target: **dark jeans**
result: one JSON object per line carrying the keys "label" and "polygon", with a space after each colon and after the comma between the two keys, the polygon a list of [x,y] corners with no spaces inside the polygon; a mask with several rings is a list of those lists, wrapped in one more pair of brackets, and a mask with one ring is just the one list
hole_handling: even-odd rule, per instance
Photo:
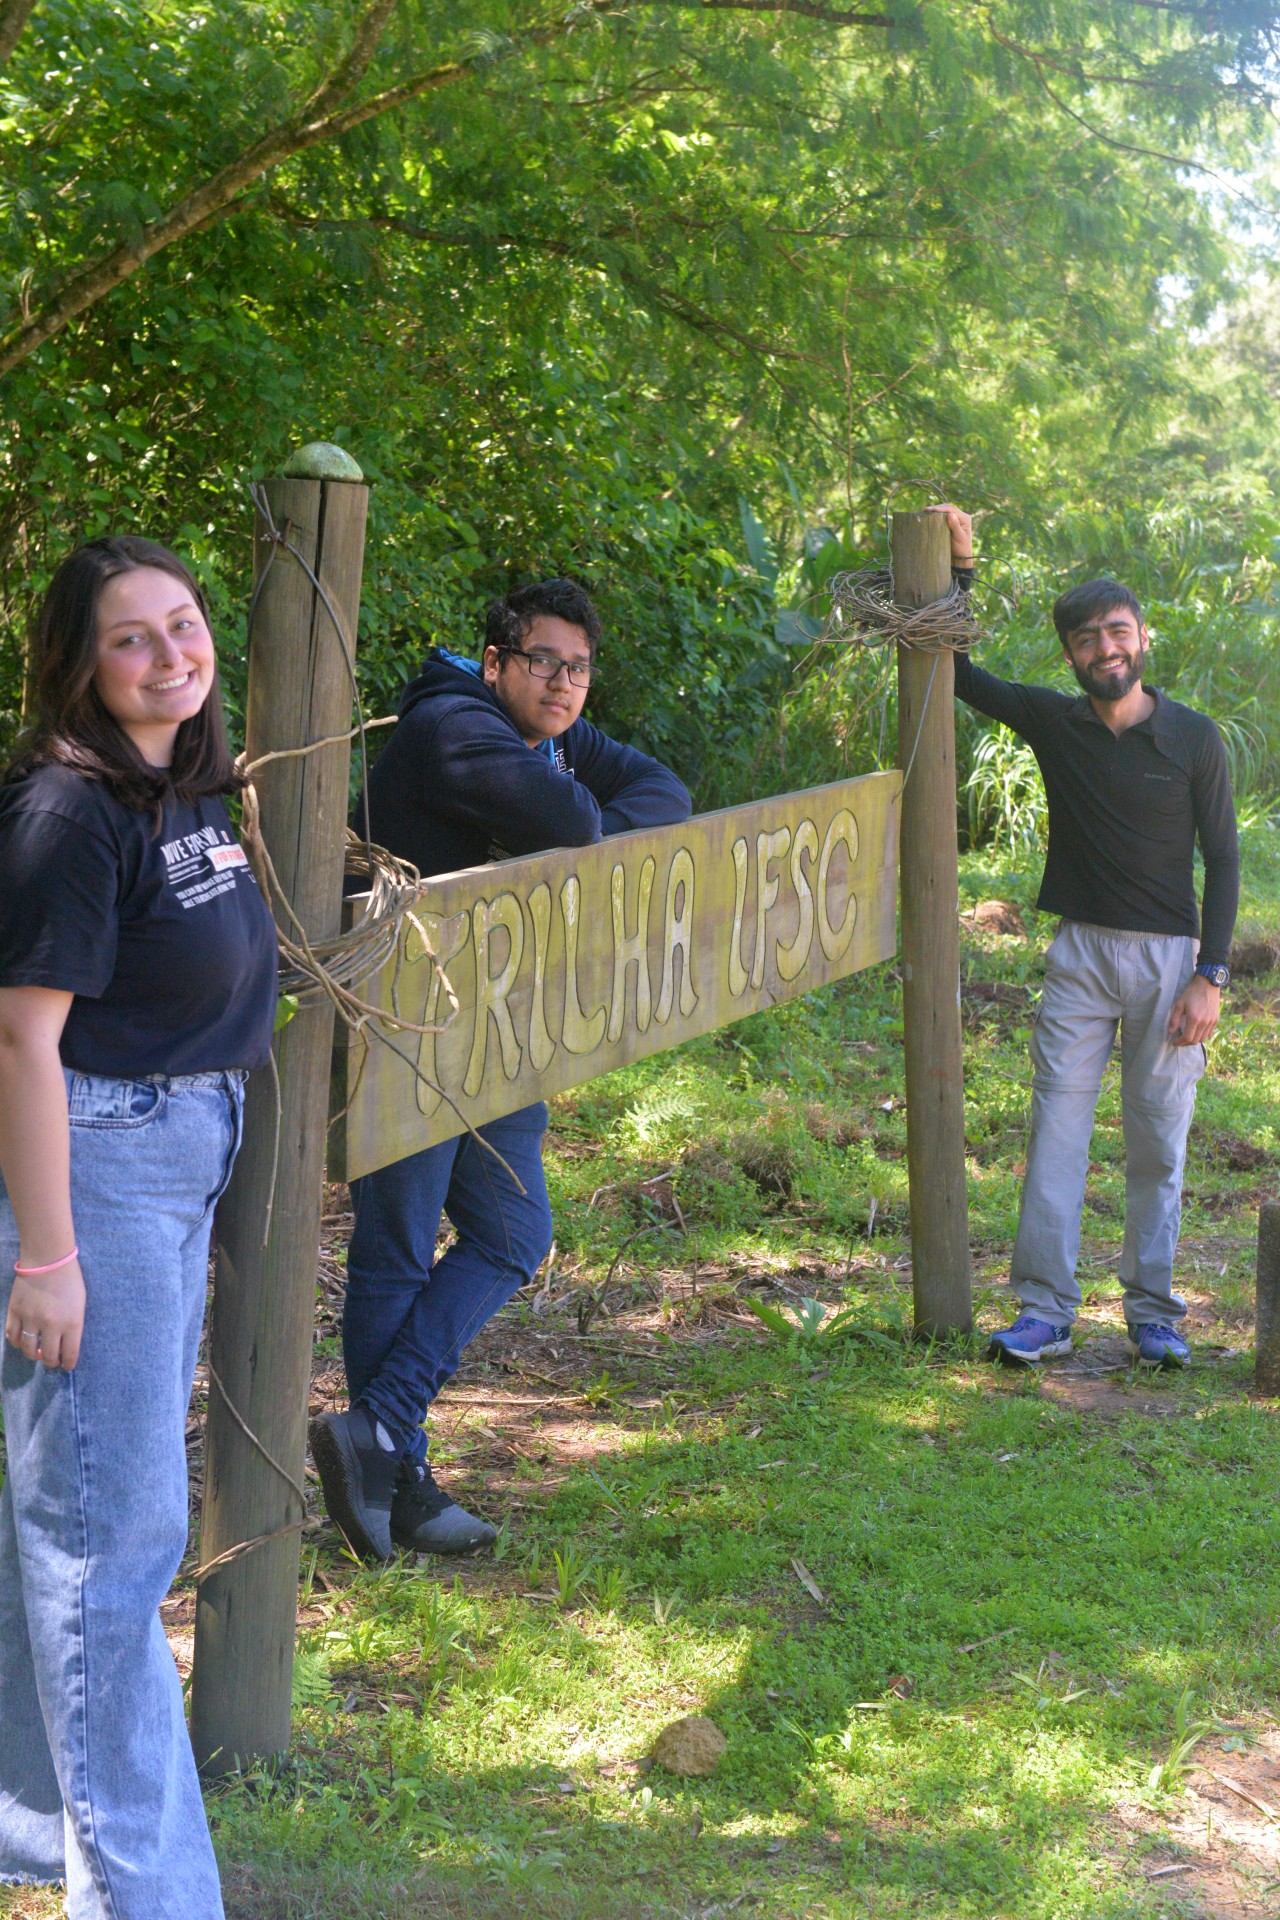
{"label": "dark jeans", "polygon": [[[545,1104],[538,1103],[477,1130],[509,1164],[526,1191],[519,1194],[505,1169],[465,1134],[394,1163],[351,1183],[355,1222],[350,1245],[342,1337],[349,1395],[370,1407],[401,1447],[418,1459],[426,1457],[425,1417],[429,1406],[458,1366],[464,1349],[486,1323],[538,1269],[550,1248],[553,1225],[540,1152],[548,1118]],[[457,1231],[457,1240],[437,1263],[434,1248],[443,1210]]]}

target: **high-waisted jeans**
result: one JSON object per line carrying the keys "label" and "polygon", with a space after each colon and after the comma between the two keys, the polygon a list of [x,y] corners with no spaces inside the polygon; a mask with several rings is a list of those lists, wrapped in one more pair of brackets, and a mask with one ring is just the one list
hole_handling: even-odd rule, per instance
{"label": "high-waisted jeans", "polygon": [[[355,1222],[349,1250],[343,1329],[344,1358],[351,1400],[364,1400],[411,1458],[426,1457],[425,1419],[430,1404],[459,1365],[463,1350],[485,1324],[537,1270],[551,1246],[552,1220],[542,1161],[542,1142],[547,1123],[546,1104],[539,1103],[482,1126],[478,1132],[501,1154],[525,1190],[521,1194],[502,1165],[467,1135],[441,1142],[351,1183]],[[457,1230],[457,1240],[437,1263],[434,1253],[442,1210]]]}
{"label": "high-waisted jeans", "polygon": [[[187,1536],[185,1424],[203,1316],[211,1221],[239,1144],[242,1089],[239,1073],[119,1080],[68,1072],[72,1207],[88,1301],[79,1361],[73,1372],[50,1371],[5,1343],[0,1367],[8,1472],[0,1502],[0,1882],[67,1883],[70,1920],[222,1920],[219,1883],[184,1716],[181,1684],[157,1612],[182,1558]],[[0,1323],[7,1310],[19,1240],[11,1208],[0,1187]]]}

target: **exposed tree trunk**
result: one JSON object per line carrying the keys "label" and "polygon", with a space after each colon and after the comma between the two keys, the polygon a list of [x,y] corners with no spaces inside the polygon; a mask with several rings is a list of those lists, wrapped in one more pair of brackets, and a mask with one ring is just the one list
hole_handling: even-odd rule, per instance
{"label": "exposed tree trunk", "polygon": [[0,0],[0,66],[4,65],[13,53],[35,4],[35,0]]}

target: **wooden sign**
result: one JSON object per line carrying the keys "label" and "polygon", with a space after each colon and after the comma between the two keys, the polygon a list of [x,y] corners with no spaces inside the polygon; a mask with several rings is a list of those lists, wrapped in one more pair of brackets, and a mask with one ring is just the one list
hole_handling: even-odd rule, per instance
{"label": "wooden sign", "polygon": [[[423,1079],[378,1040],[345,1042],[337,1066],[334,1109],[347,1108],[331,1134],[331,1175],[352,1178],[597,1076],[890,957],[895,950],[899,773],[885,772],[695,817],[686,822],[441,876],[425,882],[397,956],[359,990],[365,1000],[443,1031],[392,1036],[416,1060]],[[460,1003],[454,1015],[424,942],[424,932]]]}

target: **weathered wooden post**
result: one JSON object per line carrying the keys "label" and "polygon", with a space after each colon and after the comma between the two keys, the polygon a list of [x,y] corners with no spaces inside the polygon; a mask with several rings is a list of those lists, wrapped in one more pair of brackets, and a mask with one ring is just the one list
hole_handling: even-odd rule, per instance
{"label": "weathered wooden post", "polygon": [[[965,1172],[962,1043],[959,1001],[959,948],[953,657],[949,651],[924,652],[898,643],[899,755],[906,778],[902,795],[900,882],[905,1064],[914,1317],[916,1334],[943,1334],[972,1328],[972,1293]],[[891,539],[895,600],[911,610],[945,598],[950,586],[950,542],[943,516],[925,512],[894,512]]]}
{"label": "weathered wooden post", "polygon": [[1271,1201],[1262,1203],[1259,1213],[1256,1277],[1255,1383],[1258,1391],[1269,1396],[1280,1396],[1280,1202]]}
{"label": "weathered wooden post", "polygon": [[[219,1772],[247,1758],[280,1753],[288,1744],[302,1510],[300,1505],[313,1338],[315,1286],[334,1015],[328,1001],[302,1008],[276,1038],[279,1091],[269,1068],[252,1076],[246,1103],[245,1137],[231,1186],[219,1208],[216,1281],[209,1333],[210,1380],[201,1564],[227,1556],[198,1589],[192,1695],[192,1738],[198,1764]],[[305,447],[264,490],[276,531],[296,547],[323,586],[346,635],[345,642],[300,560],[275,540],[261,512],[255,530],[255,581],[261,583],[251,634],[246,722],[247,759],[303,746],[349,729],[368,490],[355,463],[332,447]],[[255,777],[263,838],[284,893],[308,939],[331,938],[340,923],[351,746],[345,743],[263,767]],[[296,926],[276,907],[283,927],[296,937]]]}

